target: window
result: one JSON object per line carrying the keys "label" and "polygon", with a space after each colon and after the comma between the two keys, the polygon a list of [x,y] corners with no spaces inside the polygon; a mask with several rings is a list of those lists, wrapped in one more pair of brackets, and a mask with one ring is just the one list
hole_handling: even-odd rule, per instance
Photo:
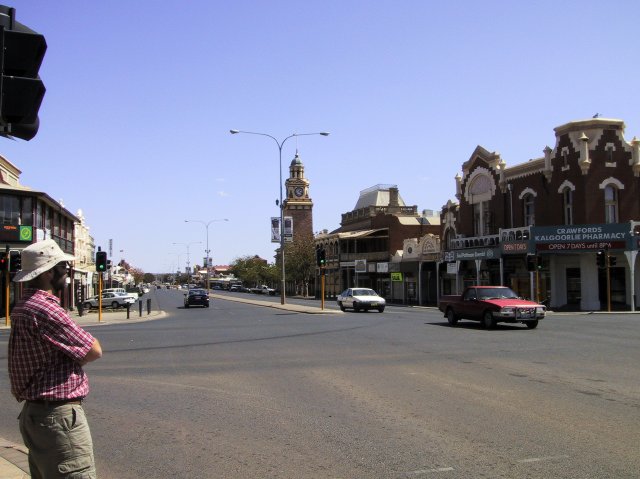
{"label": "window", "polygon": [[618,223],[618,192],[616,187],[612,185],[607,185],[604,190],[605,210],[605,223]]}
{"label": "window", "polygon": [[613,145],[609,144],[608,144],[606,148],[606,150],[607,162],[612,163],[613,161],[613,153],[614,149]]}
{"label": "window", "polygon": [[474,236],[482,236],[491,234],[492,226],[492,217],[491,212],[489,206],[489,201],[484,201],[473,204],[474,218]]}
{"label": "window", "polygon": [[20,220],[20,204],[18,196],[6,195],[0,195],[0,224],[7,225],[18,225]]}
{"label": "window", "polygon": [[566,187],[563,191],[563,200],[564,220],[564,224],[569,225],[573,225],[573,192],[570,187]]}
{"label": "window", "polygon": [[531,193],[525,195],[523,199],[524,209],[524,226],[531,226],[535,225],[535,212],[534,197]]}
{"label": "window", "polygon": [[22,197],[21,214],[21,225],[28,225],[33,226],[33,205],[32,207],[33,202],[31,197]]}

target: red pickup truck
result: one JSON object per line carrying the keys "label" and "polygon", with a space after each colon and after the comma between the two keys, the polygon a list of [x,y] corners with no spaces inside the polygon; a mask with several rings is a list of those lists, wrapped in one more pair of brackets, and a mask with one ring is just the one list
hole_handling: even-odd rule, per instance
{"label": "red pickup truck", "polygon": [[501,286],[472,286],[465,289],[462,295],[441,296],[439,304],[439,308],[444,314],[451,326],[455,326],[459,319],[480,320],[487,329],[491,329],[499,322],[513,323],[518,322],[523,323],[530,329],[537,328],[539,320],[544,319],[546,312],[546,306],[519,298],[514,291],[507,287]]}

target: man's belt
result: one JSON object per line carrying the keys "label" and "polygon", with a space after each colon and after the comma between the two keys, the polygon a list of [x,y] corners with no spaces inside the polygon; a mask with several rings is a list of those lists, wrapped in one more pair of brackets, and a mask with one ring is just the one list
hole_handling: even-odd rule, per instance
{"label": "man's belt", "polygon": [[42,405],[48,407],[52,407],[69,404],[74,405],[81,405],[84,398],[74,398],[72,399],[55,399],[49,400],[45,399],[27,400],[26,399],[26,403],[33,404]]}

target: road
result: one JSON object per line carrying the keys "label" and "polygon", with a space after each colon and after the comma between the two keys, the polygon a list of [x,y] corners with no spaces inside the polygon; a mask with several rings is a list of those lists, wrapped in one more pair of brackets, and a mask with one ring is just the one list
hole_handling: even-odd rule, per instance
{"label": "road", "polygon": [[[470,321],[451,329],[437,310],[389,306],[385,312],[309,315],[214,299],[209,309],[183,309],[179,290],[154,290],[152,300],[168,313],[166,319],[132,324],[90,327],[90,331],[100,339],[106,355],[87,367],[93,389],[86,405],[94,437],[99,474],[102,479],[182,478],[637,478],[640,470],[640,315],[552,315],[535,330],[501,324],[491,332]],[[20,442],[16,420],[20,407],[10,396],[5,367],[0,372],[0,399],[5,405],[0,420],[0,437]],[[7,331],[0,331],[0,361],[6,364]]]}

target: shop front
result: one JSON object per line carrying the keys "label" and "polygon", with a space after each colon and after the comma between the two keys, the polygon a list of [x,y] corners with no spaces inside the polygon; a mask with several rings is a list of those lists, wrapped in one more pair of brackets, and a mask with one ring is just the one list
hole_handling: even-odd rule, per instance
{"label": "shop front", "polygon": [[629,223],[568,225],[544,227],[532,227],[532,247],[540,264],[547,265],[549,280],[549,304],[552,309],[560,309],[590,311],[595,310],[635,310],[636,282],[636,261],[638,242]]}

